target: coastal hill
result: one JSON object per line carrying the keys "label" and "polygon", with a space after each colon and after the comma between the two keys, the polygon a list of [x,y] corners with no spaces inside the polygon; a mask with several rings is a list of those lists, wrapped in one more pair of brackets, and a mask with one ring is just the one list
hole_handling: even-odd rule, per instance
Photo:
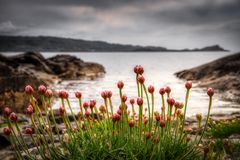
{"label": "coastal hill", "polygon": [[230,55],[211,62],[194,68],[185,70],[175,73],[176,76],[183,79],[192,80],[197,81],[201,87],[205,87],[205,88],[210,86],[218,90],[221,94],[224,99],[239,102],[240,104],[240,53],[235,53],[237,54]]}
{"label": "coastal hill", "polygon": [[180,50],[168,49],[164,47],[156,46],[149,46],[131,45],[127,45],[111,43],[106,42],[102,41],[92,41],[77,39],[64,38],[52,37],[42,36],[36,37],[14,36],[0,36],[0,51],[4,52],[5,51],[12,51],[12,52],[16,51],[20,52],[33,51],[44,52],[51,51],[58,52],[63,51],[68,52],[72,52],[76,51],[81,52],[81,51],[88,52],[115,52],[119,51],[123,52],[146,51],[180,51],[178,52],[185,51],[183,52],[190,51],[226,51],[226,50],[218,45],[208,46],[203,48],[197,49],[199,48],[193,49],[184,49]]}

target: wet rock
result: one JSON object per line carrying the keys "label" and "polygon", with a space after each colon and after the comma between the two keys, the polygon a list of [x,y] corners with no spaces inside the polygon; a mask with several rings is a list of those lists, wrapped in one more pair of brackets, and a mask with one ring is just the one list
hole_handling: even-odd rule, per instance
{"label": "wet rock", "polygon": [[205,88],[210,86],[214,88],[220,92],[222,96],[223,99],[233,101],[240,103],[240,69],[239,71],[240,65],[240,53],[237,53],[232,55],[224,57],[209,63],[190,69],[185,70],[175,73],[176,76],[182,79],[193,80],[198,82],[200,86]]}

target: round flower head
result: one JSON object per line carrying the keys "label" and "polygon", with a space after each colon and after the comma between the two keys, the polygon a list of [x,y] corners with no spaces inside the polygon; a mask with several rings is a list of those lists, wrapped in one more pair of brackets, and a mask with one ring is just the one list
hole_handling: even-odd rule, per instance
{"label": "round flower head", "polygon": [[11,108],[7,107],[5,107],[3,111],[4,116],[9,117],[12,112]]}
{"label": "round flower head", "polygon": [[27,85],[25,88],[25,93],[30,95],[33,94],[34,90],[31,85]]}
{"label": "round flower head", "polygon": [[67,99],[69,95],[68,94],[65,90],[62,90],[58,92],[59,97],[62,99]]}
{"label": "round flower head", "polygon": [[90,117],[91,113],[89,111],[85,111],[85,117],[88,117],[86,118]]}
{"label": "round flower head", "polygon": [[17,113],[12,112],[9,117],[11,120],[16,122],[18,118],[16,114]]}
{"label": "round flower head", "polygon": [[165,93],[165,88],[162,88],[159,90],[159,94],[164,95]]}
{"label": "round flower head", "polygon": [[192,88],[192,81],[187,81],[185,84],[186,89],[188,89],[188,90]]}
{"label": "round flower head", "polygon": [[107,91],[107,98],[111,98],[112,96],[112,92],[111,91]]}
{"label": "round flower head", "polygon": [[45,96],[49,98],[51,98],[53,95],[53,91],[49,89],[47,89],[45,93]]}
{"label": "round flower head", "polygon": [[90,101],[89,105],[92,110],[94,108],[96,104],[96,100],[90,100]]}
{"label": "round flower head", "polygon": [[27,134],[31,134],[29,135],[33,134],[33,129],[28,127],[28,128],[25,129],[25,133]]}
{"label": "round flower head", "polygon": [[101,113],[105,113],[106,111],[106,109],[104,105],[101,105],[99,108],[99,109]]}
{"label": "round flower head", "polygon": [[130,122],[128,123],[130,128],[134,127],[135,123],[132,119],[128,121]]}
{"label": "round flower head", "polygon": [[9,136],[11,133],[11,128],[7,127],[3,129],[3,133],[7,136]]}
{"label": "round flower head", "polygon": [[168,86],[165,88],[165,92],[169,94],[171,92],[171,88]]}
{"label": "round flower head", "polygon": [[132,106],[135,102],[134,98],[133,98],[131,99],[130,100],[130,104],[132,104]]}
{"label": "round flower head", "polygon": [[168,98],[167,101],[170,106],[173,106],[175,104],[175,100],[172,98]]}
{"label": "round flower head", "polygon": [[75,97],[79,99],[82,97],[82,93],[78,91],[75,92]]}
{"label": "round flower head", "polygon": [[143,99],[140,97],[138,97],[137,99],[137,103],[140,107],[143,103]]}
{"label": "round flower head", "polygon": [[127,101],[127,97],[125,93],[123,96],[122,94],[122,101],[125,102]]}
{"label": "round flower head", "polygon": [[163,128],[164,128],[166,124],[164,120],[162,118],[160,121],[160,127]]}
{"label": "round flower head", "polygon": [[214,94],[214,89],[212,88],[208,88],[207,93],[209,97],[212,97]]}
{"label": "round flower head", "polygon": [[101,97],[104,99],[106,99],[108,95],[107,96],[107,91],[102,91],[101,93]]}
{"label": "round flower head", "polygon": [[134,67],[134,71],[137,75],[138,74],[142,75],[144,71],[144,69],[141,65],[137,65]]}
{"label": "round flower head", "polygon": [[26,110],[26,114],[31,115],[33,114],[34,110],[32,106],[33,105],[29,105]]}
{"label": "round flower head", "polygon": [[44,85],[40,85],[38,88],[38,93],[42,95],[44,95],[47,89],[46,88]]}
{"label": "round flower head", "polygon": [[86,111],[89,106],[89,104],[86,100],[83,104],[83,107]]}
{"label": "round flower head", "polygon": [[200,113],[196,114],[196,119],[199,121],[203,120],[202,119],[202,115],[203,114]]}
{"label": "round flower head", "polygon": [[147,132],[146,135],[146,140],[150,139],[151,137],[151,133]]}
{"label": "round flower head", "polygon": [[141,74],[138,78],[138,82],[142,84],[144,83],[145,79]]}
{"label": "round flower head", "polygon": [[154,86],[150,85],[148,88],[148,92],[151,93],[155,92],[154,91]]}
{"label": "round flower head", "polygon": [[118,81],[117,85],[119,89],[122,89],[124,87],[124,83],[122,81]]}
{"label": "round flower head", "polygon": [[63,116],[65,112],[65,110],[63,106],[62,105],[59,109],[60,116],[61,114]]}

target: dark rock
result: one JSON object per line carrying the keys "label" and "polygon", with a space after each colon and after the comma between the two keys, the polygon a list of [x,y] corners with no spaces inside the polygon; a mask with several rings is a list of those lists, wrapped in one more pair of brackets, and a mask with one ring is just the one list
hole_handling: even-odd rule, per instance
{"label": "dark rock", "polygon": [[185,70],[175,73],[176,76],[183,79],[192,80],[199,82],[199,86],[204,87],[208,87],[210,86],[216,89],[221,93],[224,98],[224,99],[233,101],[240,102],[240,68],[240,53],[239,53],[224,57],[209,63],[196,67],[191,69]]}
{"label": "dark rock", "polygon": [[7,147],[8,146],[12,145],[11,144],[7,137],[5,135],[4,136],[2,132],[0,135],[0,150]]}
{"label": "dark rock", "polygon": [[[24,87],[28,84],[32,85],[36,89],[40,84],[46,85],[53,84],[58,82],[62,79],[76,79],[81,77],[90,76],[97,76],[106,72],[102,65],[94,63],[88,63],[74,56],[66,55],[58,55],[52,58],[46,59],[39,53],[31,52],[27,52],[19,55],[8,57],[0,55],[0,84],[4,87],[0,87],[0,114],[4,106],[8,105],[12,107],[14,111],[19,112],[24,112],[25,109],[29,102],[29,99],[24,92]],[[34,96],[39,99],[35,94]]]}

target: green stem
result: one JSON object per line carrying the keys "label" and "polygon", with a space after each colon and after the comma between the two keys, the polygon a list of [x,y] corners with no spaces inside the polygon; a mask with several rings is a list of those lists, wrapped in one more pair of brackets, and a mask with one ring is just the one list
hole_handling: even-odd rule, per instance
{"label": "green stem", "polygon": [[148,95],[147,90],[145,84],[142,84],[143,86],[147,101],[148,109],[149,123],[149,133],[151,133],[152,125],[152,121],[151,118],[152,120],[151,115],[150,104]]}

